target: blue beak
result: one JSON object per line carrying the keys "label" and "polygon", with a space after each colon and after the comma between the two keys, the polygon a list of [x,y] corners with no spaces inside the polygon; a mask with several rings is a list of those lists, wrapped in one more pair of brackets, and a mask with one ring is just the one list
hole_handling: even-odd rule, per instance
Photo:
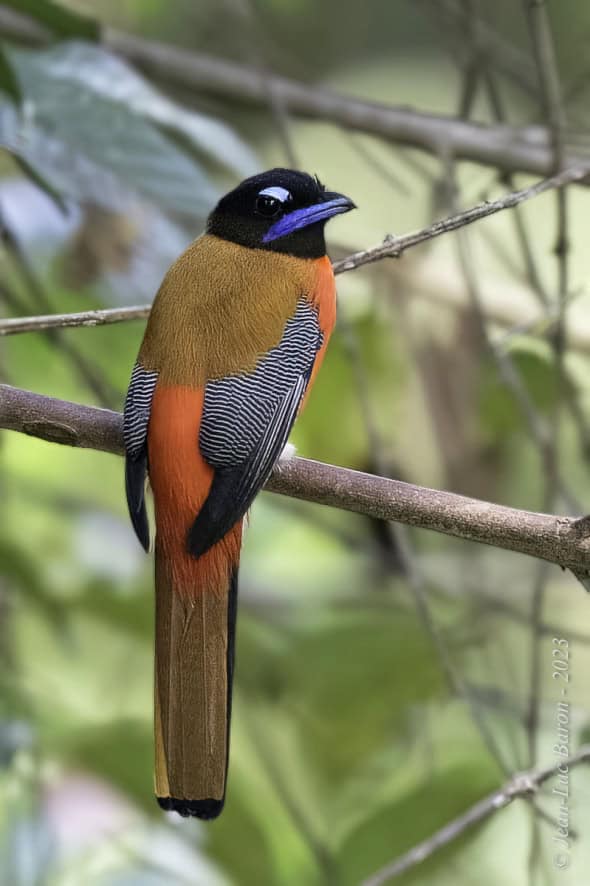
{"label": "blue beak", "polygon": [[269,230],[264,237],[262,242],[267,243],[291,234],[308,226],[328,219],[356,208],[354,202],[339,193],[326,192],[324,201],[310,206],[295,210],[279,219]]}

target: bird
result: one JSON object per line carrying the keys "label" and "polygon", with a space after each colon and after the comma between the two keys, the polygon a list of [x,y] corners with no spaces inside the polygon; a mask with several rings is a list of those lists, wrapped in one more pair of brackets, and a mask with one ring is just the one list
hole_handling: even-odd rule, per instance
{"label": "bird", "polygon": [[149,477],[155,517],[155,656],[154,699],[155,795],[161,808],[201,819],[216,819],[224,807],[228,766],[237,601],[237,581],[244,521],[253,500],[268,478],[287,444],[288,436],[314,382],[335,323],[336,297],[334,274],[326,250],[324,227],[328,220],[357,207],[349,197],[327,190],[317,177],[300,171],[277,168],[249,177],[220,199],[208,218],[205,230],[169,268],[154,300],[126,396],[123,423],[126,495],[132,526],[146,553],[151,545],[146,506],[146,482]]}

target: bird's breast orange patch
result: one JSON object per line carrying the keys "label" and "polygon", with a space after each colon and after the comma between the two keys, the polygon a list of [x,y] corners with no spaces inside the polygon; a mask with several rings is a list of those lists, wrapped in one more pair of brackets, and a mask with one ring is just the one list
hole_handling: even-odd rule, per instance
{"label": "bird's breast orange patch", "polygon": [[204,389],[158,383],[153,398],[148,433],[149,476],[154,498],[157,530],[156,543],[158,557],[166,563],[165,569],[174,587],[184,594],[192,595],[202,591],[226,592],[231,571],[238,564],[241,541],[241,521],[219,542],[197,560],[189,554],[187,548],[187,534],[209,492],[213,476],[213,470],[200,453],[199,438],[204,399]]}

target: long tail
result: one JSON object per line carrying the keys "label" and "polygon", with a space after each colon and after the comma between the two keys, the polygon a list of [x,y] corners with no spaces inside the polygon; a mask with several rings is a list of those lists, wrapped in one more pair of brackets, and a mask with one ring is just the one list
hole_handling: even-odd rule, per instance
{"label": "long tail", "polygon": [[[177,586],[177,572],[172,561],[156,547],[155,717],[155,783],[158,802],[165,809],[206,819],[215,818],[223,809],[228,761],[237,598],[237,566],[233,568],[223,587],[201,589],[197,586],[189,589]],[[199,581],[199,560],[193,560],[194,578]],[[186,569],[183,569],[183,585],[186,580]]]}

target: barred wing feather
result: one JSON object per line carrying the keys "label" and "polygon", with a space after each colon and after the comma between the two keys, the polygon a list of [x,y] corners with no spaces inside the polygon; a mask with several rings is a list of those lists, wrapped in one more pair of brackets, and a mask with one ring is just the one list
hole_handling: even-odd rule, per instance
{"label": "barred wing feather", "polygon": [[257,493],[267,480],[286,443],[309,381],[315,360],[323,341],[316,310],[308,301],[301,299],[293,316],[287,323],[280,343],[263,357],[251,373],[231,376],[208,382],[206,386],[199,444],[202,456],[216,470],[210,492],[189,533],[188,548],[195,556],[199,556],[220,540],[247,511]]}
{"label": "barred wing feather", "polygon": [[124,407],[123,432],[126,455],[125,472],[126,493],[130,517],[138,539],[147,552],[149,548],[149,528],[145,504],[145,481],[147,470],[147,434],[152,400],[158,378],[158,372],[146,370],[137,362],[133,369]]}

